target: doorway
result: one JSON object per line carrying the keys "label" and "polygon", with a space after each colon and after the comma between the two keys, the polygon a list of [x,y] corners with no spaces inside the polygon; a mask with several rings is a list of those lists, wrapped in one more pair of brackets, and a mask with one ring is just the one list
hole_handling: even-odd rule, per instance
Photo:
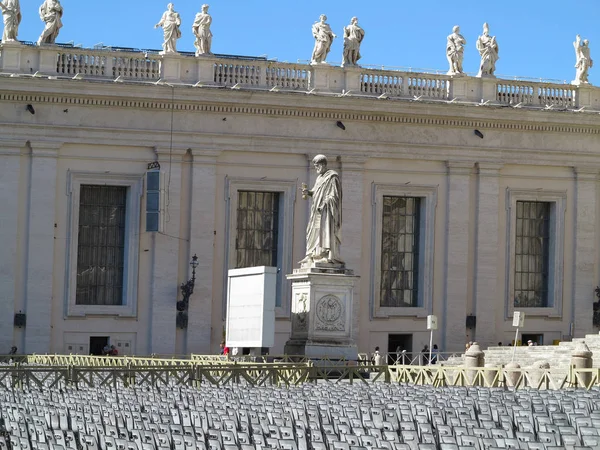
{"label": "doorway", "polygon": [[[398,363],[403,364],[410,364],[412,357],[413,338],[412,334],[388,334],[388,364],[394,364]],[[402,352],[405,349],[404,361],[402,361]]]}
{"label": "doorway", "polygon": [[89,350],[91,355],[102,356],[104,347],[108,345],[109,341],[109,336],[91,336],[89,342]]}
{"label": "doorway", "polygon": [[528,341],[530,340],[536,345],[544,345],[543,342],[543,334],[527,334],[523,333],[521,337],[522,344],[523,346],[527,346],[528,345]]}

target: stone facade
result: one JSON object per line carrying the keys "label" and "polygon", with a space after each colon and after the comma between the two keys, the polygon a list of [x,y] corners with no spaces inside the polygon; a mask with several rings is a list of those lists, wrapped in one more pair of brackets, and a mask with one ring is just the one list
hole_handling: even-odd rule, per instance
{"label": "stone facade", "polygon": [[[271,353],[280,353],[290,334],[291,288],[284,276],[304,257],[308,203],[297,200],[302,181],[313,185],[312,157],[320,152],[330,156],[330,167],[340,174],[344,193],[342,258],[361,280],[354,285],[352,329],[360,352],[391,349],[392,334],[416,352],[429,342],[425,316],[437,314],[440,328],[433,336],[441,351],[459,351],[466,341],[478,341],[483,347],[512,339],[515,220],[514,203],[522,199],[552,202],[551,306],[527,309],[526,333],[543,335],[546,342],[593,332],[592,317],[593,288],[599,283],[598,191],[600,90],[588,85],[577,86],[507,80],[281,63],[259,59],[250,60],[63,48],[14,44],[3,47],[0,62],[0,245],[0,353],[15,344],[21,352],[89,353],[91,337],[107,337],[125,354],[175,354],[216,352],[223,335],[227,270],[235,266],[235,214],[239,189],[279,192],[282,281],[276,312],[276,343]],[[73,195],[78,183],[128,186],[128,209],[126,294],[122,305],[108,308],[79,306],[74,303],[72,268],[76,262],[74,218],[79,213]],[[382,198],[387,195],[422,197],[419,300],[415,307],[382,306],[379,292]],[[146,171],[154,160],[161,165],[161,212],[159,232],[146,232]],[[176,326],[179,285],[190,277],[189,259],[195,253],[199,256],[195,290],[190,300],[187,329]],[[26,326],[13,326],[15,313],[26,313]],[[468,330],[464,323],[468,314],[477,316],[476,327]]]}

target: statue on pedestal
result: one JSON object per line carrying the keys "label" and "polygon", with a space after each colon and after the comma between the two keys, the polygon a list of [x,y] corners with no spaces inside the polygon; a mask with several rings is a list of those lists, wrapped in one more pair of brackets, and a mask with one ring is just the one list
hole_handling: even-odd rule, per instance
{"label": "statue on pedestal", "polygon": [[2,42],[17,41],[18,29],[22,18],[19,0],[6,0],[0,3],[0,8],[2,11],[4,25],[4,29],[2,37]]}
{"label": "statue on pedestal", "polygon": [[483,28],[483,34],[478,39],[476,43],[476,47],[481,56],[480,68],[477,77],[494,77],[494,74],[496,66],[496,62],[499,58],[499,49],[495,36],[489,36],[489,27],[487,23],[484,23]]}
{"label": "statue on pedestal", "polygon": [[212,21],[212,17],[208,14],[209,4],[204,4],[201,8],[201,12],[196,14],[192,29],[193,33],[196,37],[194,44],[196,51],[196,56],[205,55],[211,55],[212,33],[210,29]]}
{"label": "statue on pedestal", "polygon": [[344,27],[344,45],[342,67],[347,66],[356,66],[358,61],[361,57],[360,52],[360,46],[365,35],[365,31],[359,26],[357,17],[352,17],[350,25]]}
{"label": "statue on pedestal", "polygon": [[325,63],[325,61],[330,50],[333,39],[337,37],[332,31],[330,26],[326,22],[327,16],[323,14],[320,16],[320,20],[312,26],[312,32],[315,39],[315,43],[311,59],[311,64]]}
{"label": "statue on pedestal", "polygon": [[307,237],[306,256],[300,263],[302,268],[309,267],[315,267],[315,264],[320,263],[340,267],[344,265],[340,255],[342,212],[342,188],[338,173],[327,168],[327,158],[323,155],[316,155],[312,162],[318,174],[313,190],[309,190],[306,184],[302,184],[302,196],[305,200],[309,195],[313,198],[307,230]]}
{"label": "statue on pedestal", "polygon": [[62,22],[63,8],[61,5],[59,0],[45,0],[39,9],[39,14],[42,21],[45,22],[45,27],[40,36],[37,42],[38,45],[47,44],[54,44],[59,33],[60,28],[62,28]]}
{"label": "statue on pedestal", "polygon": [[590,51],[588,39],[582,41],[580,35],[576,35],[576,40],[573,44],[575,49],[576,57],[576,62],[575,66],[576,70],[576,77],[572,84],[589,84],[588,77],[588,71],[593,65],[593,61],[590,56]]}
{"label": "statue on pedestal", "polygon": [[465,38],[461,35],[459,26],[453,26],[453,33],[447,37],[446,53],[449,64],[449,68],[448,75],[458,75],[463,74],[463,66],[464,48],[466,44]]}
{"label": "statue on pedestal", "polygon": [[179,13],[175,12],[173,3],[168,3],[167,8],[160,21],[155,26],[155,28],[162,27],[164,35],[164,40],[162,45],[163,49],[163,54],[170,53],[177,53],[176,47],[177,41],[181,36],[180,26],[181,24],[181,19]]}

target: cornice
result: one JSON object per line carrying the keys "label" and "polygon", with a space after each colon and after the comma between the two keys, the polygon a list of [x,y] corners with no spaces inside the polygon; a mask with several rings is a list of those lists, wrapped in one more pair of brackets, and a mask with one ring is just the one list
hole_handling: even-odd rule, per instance
{"label": "cornice", "polygon": [[[201,113],[228,114],[324,120],[337,120],[460,128],[470,128],[533,132],[551,132],[573,134],[600,135],[600,121],[596,124],[563,123],[549,120],[548,114],[566,114],[558,112],[527,111],[527,118],[517,117],[508,119],[495,117],[491,118],[468,117],[465,108],[476,108],[463,105],[433,104],[424,103],[419,105],[411,104],[411,108],[407,108],[407,101],[400,100],[396,103],[388,104],[382,110],[382,102],[375,99],[349,99],[357,103],[349,103],[347,98],[309,96],[315,104],[306,103],[307,95],[295,93],[295,96],[303,95],[302,102],[289,103],[290,97],[276,97],[279,93],[259,92],[250,95],[246,92],[241,92],[238,97],[232,97],[230,92],[221,90],[212,92],[200,100],[189,100],[189,95],[185,98],[176,98],[174,103],[165,98],[151,98],[136,89],[135,94],[119,90],[117,95],[113,92],[105,94],[89,94],[66,92],[50,93],[38,92],[8,91],[0,91],[0,102],[34,103],[96,107],[166,111]],[[449,110],[442,111],[441,108],[459,108],[453,116]],[[505,110],[491,107],[481,111],[491,112]],[[394,111],[389,105],[396,105],[403,111]],[[197,95],[201,91],[195,90],[193,96]],[[265,97],[269,102],[260,103]],[[475,114],[474,109],[468,113]],[[151,92],[154,97],[157,92]],[[179,95],[183,96],[183,90]]]}

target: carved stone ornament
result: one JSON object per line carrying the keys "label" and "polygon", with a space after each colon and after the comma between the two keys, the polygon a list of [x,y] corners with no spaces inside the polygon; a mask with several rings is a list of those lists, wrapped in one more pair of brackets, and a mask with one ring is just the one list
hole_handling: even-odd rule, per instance
{"label": "carved stone ornament", "polygon": [[316,303],[316,316],[317,320],[315,326],[315,330],[326,331],[345,331],[345,309],[343,304],[339,298],[331,294],[323,297]]}
{"label": "carved stone ornament", "polygon": [[295,324],[295,328],[298,330],[307,330],[307,323],[308,307],[307,309],[308,293],[298,293],[296,296],[296,305]]}

